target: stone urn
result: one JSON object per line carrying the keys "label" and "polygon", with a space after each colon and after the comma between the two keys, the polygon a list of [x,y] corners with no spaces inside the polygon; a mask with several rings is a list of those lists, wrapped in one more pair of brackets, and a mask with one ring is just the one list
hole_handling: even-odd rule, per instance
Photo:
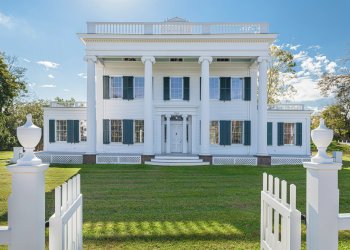
{"label": "stone urn", "polygon": [[29,114],[26,116],[27,120],[24,125],[17,128],[17,136],[20,143],[23,147],[25,151],[23,157],[17,160],[17,165],[22,166],[33,166],[42,164],[41,160],[35,156],[34,151],[35,148],[39,142],[41,138],[42,132],[41,128],[33,124],[32,120],[32,116],[33,115]]}
{"label": "stone urn", "polygon": [[327,148],[330,144],[332,142],[333,136],[333,130],[327,128],[324,123],[324,119],[320,119],[320,122],[319,127],[311,131],[311,137],[313,142],[316,146],[318,150],[317,154],[313,157],[312,156],[311,162],[320,163],[332,163],[333,159],[328,156],[326,152]]}

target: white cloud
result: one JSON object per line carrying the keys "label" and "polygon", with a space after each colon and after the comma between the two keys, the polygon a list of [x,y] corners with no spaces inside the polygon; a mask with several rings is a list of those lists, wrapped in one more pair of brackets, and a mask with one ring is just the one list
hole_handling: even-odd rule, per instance
{"label": "white cloud", "polygon": [[50,69],[50,68],[52,69],[57,68],[60,64],[54,62],[48,61],[38,61],[37,64],[44,66],[46,70]]}
{"label": "white cloud", "polygon": [[329,63],[326,67],[326,71],[331,74],[334,74],[336,71],[337,64],[336,63],[332,61],[332,62]]}
{"label": "white cloud", "polygon": [[55,78],[56,77],[51,74],[49,74],[48,77],[52,79],[53,79]]}
{"label": "white cloud", "polygon": [[312,49],[317,50],[321,49],[321,46],[319,45],[312,45],[308,47],[308,49]]}
{"label": "white cloud", "polygon": [[86,79],[87,77],[85,73],[80,73],[76,75],[80,77]]}
{"label": "white cloud", "polygon": [[296,50],[302,45],[299,44],[297,45],[290,45],[290,49],[295,51]]}
{"label": "white cloud", "polygon": [[57,86],[53,84],[42,84],[44,85],[40,85],[40,87],[45,88],[54,88]]}
{"label": "white cloud", "polygon": [[70,90],[68,89],[63,89],[64,92],[70,92]]}
{"label": "white cloud", "polygon": [[32,62],[30,60],[25,58],[21,58],[22,60],[28,63]]}
{"label": "white cloud", "polygon": [[2,26],[9,29],[13,27],[14,24],[12,18],[0,12],[0,26]]}

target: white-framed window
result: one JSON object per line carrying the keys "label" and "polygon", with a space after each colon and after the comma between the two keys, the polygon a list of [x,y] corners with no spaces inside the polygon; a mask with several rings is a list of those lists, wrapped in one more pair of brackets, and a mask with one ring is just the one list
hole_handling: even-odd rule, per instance
{"label": "white-framed window", "polygon": [[182,100],[183,98],[183,78],[181,77],[170,77],[170,99],[173,100]]}
{"label": "white-framed window", "polygon": [[243,78],[233,78],[232,76],[231,81],[231,98],[232,100],[236,99],[243,99]]}
{"label": "white-framed window", "polygon": [[122,141],[122,120],[111,120],[111,125],[110,123],[111,129],[110,128],[111,133],[111,142],[117,142],[121,143]]}
{"label": "white-framed window", "polygon": [[87,127],[86,123],[87,124],[86,120],[80,120],[80,141],[83,142],[87,141]]}
{"label": "white-framed window", "polygon": [[296,134],[295,129],[295,123],[284,123],[283,126],[283,141],[284,145],[294,145],[295,143],[296,136],[294,135]]}
{"label": "white-framed window", "polygon": [[144,143],[144,120],[135,120],[134,126],[135,126],[134,132],[135,134],[135,143]]}
{"label": "white-framed window", "polygon": [[210,77],[209,80],[209,91],[210,99],[217,100],[219,99],[220,93],[220,81],[219,77]]}
{"label": "white-framed window", "polygon": [[123,77],[119,76],[113,76],[115,77],[110,77],[110,97],[113,98],[123,98]]}
{"label": "white-framed window", "polygon": [[217,121],[211,121],[210,124],[210,143],[213,144],[219,144],[219,122]]}
{"label": "white-framed window", "polygon": [[56,141],[67,141],[67,120],[56,120]]}
{"label": "white-framed window", "polygon": [[144,98],[144,77],[134,77],[134,98],[136,99],[140,99]]}
{"label": "white-framed window", "polygon": [[232,121],[231,126],[231,143],[234,144],[243,144],[243,121]]}

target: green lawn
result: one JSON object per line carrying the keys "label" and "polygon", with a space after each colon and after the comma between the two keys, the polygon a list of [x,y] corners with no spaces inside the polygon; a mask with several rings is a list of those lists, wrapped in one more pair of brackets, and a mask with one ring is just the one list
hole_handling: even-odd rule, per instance
{"label": "green lawn", "polygon": [[[133,166],[93,165],[62,166],[52,165],[46,174],[47,219],[53,212],[53,188],[72,176],[80,172],[84,199],[84,249],[259,249],[260,203],[260,196],[262,173],[267,172],[297,185],[297,199],[298,207],[305,215],[305,169],[301,166],[265,167],[231,167],[225,166],[191,167],[154,167],[138,165]],[[0,224],[7,225],[7,198],[10,191],[10,177],[5,167],[5,160],[10,157],[10,153],[0,152],[0,173],[2,177],[0,181]],[[350,212],[350,155],[345,155],[345,168],[339,173],[340,203],[340,212]],[[340,249],[350,249],[350,231],[345,231],[340,234]],[[303,225],[303,243],[305,246],[305,225]]]}

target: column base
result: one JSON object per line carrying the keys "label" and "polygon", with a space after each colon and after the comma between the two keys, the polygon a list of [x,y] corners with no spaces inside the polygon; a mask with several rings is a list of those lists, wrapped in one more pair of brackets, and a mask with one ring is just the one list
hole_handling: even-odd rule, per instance
{"label": "column base", "polygon": [[257,165],[260,166],[264,165],[267,166],[271,166],[271,156],[265,155],[264,156],[260,155],[255,155],[256,158],[257,156]]}
{"label": "column base", "polygon": [[151,159],[152,159],[156,156],[154,155],[141,155],[141,164],[145,164],[146,161],[151,161]]}
{"label": "column base", "polygon": [[83,154],[83,164],[96,164],[96,154],[90,154],[86,153],[88,154]]}
{"label": "column base", "polygon": [[210,165],[212,165],[212,157],[213,159],[212,155],[199,155],[199,159],[201,159],[205,162],[209,162]]}

